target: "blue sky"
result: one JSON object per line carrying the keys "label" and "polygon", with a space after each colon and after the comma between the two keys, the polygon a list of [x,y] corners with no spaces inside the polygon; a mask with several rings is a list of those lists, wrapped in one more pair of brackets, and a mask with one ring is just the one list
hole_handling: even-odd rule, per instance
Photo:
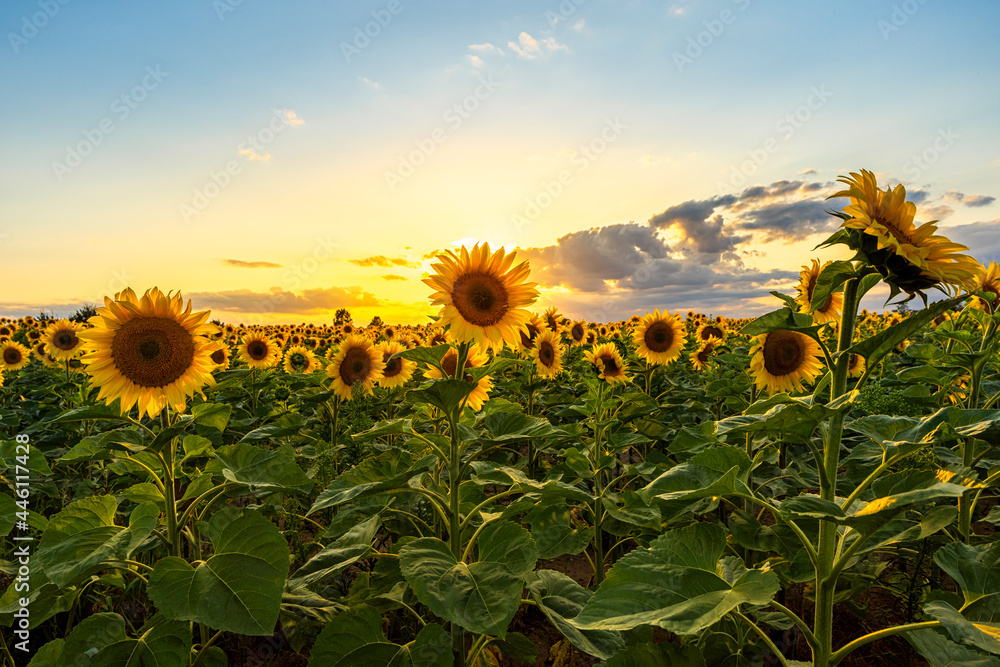
{"label": "blue sky", "polygon": [[559,305],[569,316],[612,319],[656,308],[747,316],[776,307],[769,289],[792,291],[800,265],[838,253],[811,251],[831,230],[821,211],[838,175],[868,167],[886,184],[902,182],[918,204],[918,221],[940,219],[940,231],[970,245],[979,261],[996,260],[1000,163],[999,4],[985,1],[782,3],[753,0],[661,3],[584,0],[557,2],[298,2],[183,0],[171,3],[11,0],[0,7],[1,116],[8,144],[0,161],[0,278],[9,288],[0,301],[0,315],[20,315],[51,308],[62,314],[125,287],[177,290],[232,321],[325,321],[341,305],[364,317],[419,323],[431,312],[421,278],[435,250],[478,239],[522,250],[543,288],[539,306]]}

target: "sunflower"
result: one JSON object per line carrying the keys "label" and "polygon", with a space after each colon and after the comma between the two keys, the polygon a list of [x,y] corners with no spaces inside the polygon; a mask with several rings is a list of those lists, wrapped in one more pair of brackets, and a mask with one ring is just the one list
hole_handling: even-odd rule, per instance
{"label": "sunflower", "polygon": [[435,327],[427,332],[425,339],[426,345],[431,347],[452,342],[452,338],[448,332],[438,327]]}
{"label": "sunflower", "polygon": [[876,268],[890,286],[894,295],[901,290],[913,296],[930,287],[936,287],[948,293],[957,291],[958,286],[973,290],[981,271],[979,263],[971,257],[959,253],[969,249],[937,234],[936,220],[918,226],[914,224],[916,205],[906,200],[905,187],[879,189],[873,172],[862,169],[860,174],[852,172],[849,177],[837,178],[849,188],[836,193],[831,197],[850,197],[850,204],[843,209],[843,228],[849,234],[842,242],[865,256],[870,264]]}
{"label": "sunflower", "polygon": [[697,342],[702,343],[711,338],[718,338],[718,344],[724,343],[726,339],[726,334],[725,327],[712,321],[706,321],[697,328],[695,336]]}
{"label": "sunflower", "polygon": [[252,369],[266,369],[276,366],[279,360],[280,347],[272,338],[262,331],[251,331],[243,336],[238,347],[240,357]]}
{"label": "sunflower", "polygon": [[230,355],[229,346],[220,343],[211,354],[210,358],[214,366],[213,370],[227,370],[230,365]]}
{"label": "sunflower", "polygon": [[392,388],[401,386],[411,379],[416,367],[416,362],[398,357],[392,357],[397,353],[406,349],[402,343],[396,340],[381,343],[380,348],[385,366],[382,378],[377,382],[381,387]]}
{"label": "sunflower", "polygon": [[422,281],[436,291],[431,295],[432,303],[443,305],[438,323],[443,326],[448,325],[456,340],[462,342],[473,340],[490,348],[502,348],[504,344],[516,347],[519,341],[518,331],[527,324],[531,315],[524,307],[530,306],[538,297],[535,283],[524,282],[529,273],[528,262],[523,262],[512,267],[516,253],[506,254],[503,248],[492,254],[488,244],[477,244],[470,251],[464,245],[459,254],[450,251],[437,257],[440,263],[432,265],[436,273]]}
{"label": "sunflower", "polygon": [[307,347],[300,345],[296,345],[291,347],[285,351],[283,365],[285,372],[291,374],[299,373],[302,374],[308,374],[314,372],[321,367],[314,354]]}
{"label": "sunflower", "polygon": [[536,338],[546,327],[543,319],[536,315],[532,315],[524,328],[519,331],[519,341],[521,350],[531,350],[534,346],[534,342]]}
{"label": "sunflower", "polygon": [[17,326],[13,324],[4,322],[6,323],[0,324],[0,339],[9,339],[13,337],[17,330]]}
{"label": "sunflower", "polygon": [[357,328],[353,324],[349,322],[344,322],[337,330],[340,335],[345,337],[357,333]]}
{"label": "sunflower", "polygon": [[817,259],[813,259],[811,266],[803,265],[800,275],[800,283],[796,288],[799,293],[795,300],[800,305],[799,312],[808,314],[812,313],[814,324],[821,324],[831,322],[836,323],[840,321],[843,304],[843,293],[842,289],[832,293],[819,308],[813,311],[811,305],[818,278],[822,270],[832,262],[827,262],[821,267]]}
{"label": "sunflower", "polygon": [[700,372],[704,371],[707,367],[712,354],[717,346],[721,344],[721,340],[715,337],[709,337],[708,339],[701,342],[698,348],[690,354],[690,360],[695,369]]}
{"label": "sunflower", "polygon": [[557,307],[554,306],[547,309],[543,315],[543,319],[546,327],[551,331],[557,334],[561,332],[562,328],[561,322],[562,318],[561,314],[559,314]]}
{"label": "sunflower", "polygon": [[140,416],[156,417],[168,403],[178,412],[184,411],[188,399],[196,393],[203,395],[203,385],[215,386],[210,355],[216,345],[207,339],[217,328],[208,321],[210,311],[191,312],[191,301],[185,308],[181,294],[164,294],[155,287],[146,291],[140,299],[131,288],[116,294],[114,298],[105,297],[104,304],[88,322],[94,327],[77,333],[89,350],[81,359],[93,383],[101,388],[97,398],[110,404],[119,398],[123,415],[137,404]]}
{"label": "sunflower", "polygon": [[[456,378],[458,357],[456,349],[452,348],[445,355],[442,360],[443,373],[436,368],[428,369],[425,373],[425,377],[435,379]],[[466,400],[466,405],[472,408],[474,412],[478,412],[482,407],[483,403],[488,399],[488,394],[492,388],[492,377],[485,376],[477,382],[476,387]],[[474,345],[469,348],[465,365],[465,369],[480,367],[486,364],[489,360],[487,350],[478,345]],[[463,378],[467,383],[471,383],[475,380],[471,374],[463,373]]]}
{"label": "sunflower", "polygon": [[333,388],[337,396],[345,400],[351,400],[353,396],[353,386],[359,382],[365,394],[372,394],[374,383],[382,377],[385,364],[381,351],[375,347],[370,339],[357,335],[350,335],[345,338],[336,354],[332,358],[326,374],[333,379]]}
{"label": "sunflower", "polygon": [[14,371],[19,370],[25,366],[30,360],[30,352],[20,344],[12,340],[8,340],[0,344],[0,355],[2,355],[2,366],[0,366],[4,371]]}
{"label": "sunflower", "polygon": [[71,359],[84,353],[83,342],[78,336],[79,326],[65,319],[61,319],[49,325],[44,332],[44,342],[46,353],[61,361]]}
{"label": "sunflower", "polygon": [[866,362],[864,357],[858,354],[852,353],[848,365],[848,377],[859,377],[863,375],[866,369]]}
{"label": "sunflower", "polygon": [[534,346],[528,354],[534,360],[535,371],[542,377],[555,377],[562,369],[561,356],[563,352],[558,332],[547,330],[539,334],[535,340]]}
{"label": "sunflower", "polygon": [[995,262],[990,262],[988,266],[983,266],[982,271],[973,290],[985,292],[993,296],[993,301],[989,302],[978,297],[973,298],[972,303],[973,307],[992,313],[997,312],[1000,307],[1000,266]]}
{"label": "sunflower", "polygon": [[679,318],[666,312],[662,314],[657,309],[640,319],[632,334],[632,339],[636,346],[636,352],[638,356],[653,364],[667,364],[678,358],[685,343],[685,334],[683,325]]}
{"label": "sunflower", "polygon": [[772,394],[778,391],[790,392],[803,389],[803,380],[812,381],[822,370],[819,344],[812,338],[798,332],[787,330],[776,330],[756,337],[756,342],[751,350],[750,370],[758,389],[766,389]]}
{"label": "sunflower", "polygon": [[589,331],[589,325],[584,321],[580,320],[572,323],[568,330],[569,337],[573,346],[578,347],[583,346],[587,341],[587,335]]}
{"label": "sunflower", "polygon": [[584,354],[586,358],[598,368],[600,378],[605,380],[612,384],[619,382],[625,383],[628,379],[626,373],[624,361],[614,343],[605,343]]}

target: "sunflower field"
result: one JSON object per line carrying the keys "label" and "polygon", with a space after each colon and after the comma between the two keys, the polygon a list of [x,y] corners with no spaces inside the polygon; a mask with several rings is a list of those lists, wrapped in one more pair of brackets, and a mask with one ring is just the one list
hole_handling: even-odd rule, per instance
{"label": "sunflower field", "polygon": [[[845,245],[850,259],[804,265],[796,296],[774,292],[774,310],[753,320],[673,313],[666,307],[610,324],[568,320],[555,308],[533,312],[538,293],[526,262],[485,244],[441,254],[425,282],[440,313],[427,326],[355,325],[346,313],[329,325],[248,327],[215,322],[176,293],[126,290],[108,298],[89,321],[0,320],[0,534],[0,618],[3,665],[206,667],[265,665],[436,667],[476,665],[738,666],[865,665],[1000,665],[1000,507],[1000,375],[998,365],[1000,267],[981,265],[916,215],[903,187],[880,189],[870,171],[844,176],[842,226],[824,245]],[[879,283],[924,305],[914,312],[870,313],[858,304]],[[927,303],[931,288],[946,298]]]}

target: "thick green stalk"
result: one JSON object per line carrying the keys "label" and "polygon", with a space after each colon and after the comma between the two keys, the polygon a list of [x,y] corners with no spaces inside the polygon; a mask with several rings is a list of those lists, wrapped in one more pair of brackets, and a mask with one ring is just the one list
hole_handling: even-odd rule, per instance
{"label": "thick green stalk", "polygon": [[[819,527],[819,538],[816,565],[814,629],[817,643],[813,653],[814,667],[829,667],[833,648],[833,609],[837,578],[834,574],[838,538],[837,525],[828,521],[821,521]],[[844,304],[837,350],[839,354],[833,370],[830,393],[831,401],[845,394],[850,356],[842,353],[852,345],[858,304],[858,290],[860,279],[856,277],[847,281],[844,292]],[[839,413],[830,419],[823,456],[823,468],[825,474],[821,476],[820,497],[831,502],[836,498],[837,475],[843,430],[843,413]]]}
{"label": "thick green stalk", "polygon": [[169,556],[180,556],[180,548],[179,531],[176,510],[174,468],[176,437],[169,442],[167,457],[163,460],[164,474],[164,489],[165,511],[167,527],[167,538],[169,542]]}

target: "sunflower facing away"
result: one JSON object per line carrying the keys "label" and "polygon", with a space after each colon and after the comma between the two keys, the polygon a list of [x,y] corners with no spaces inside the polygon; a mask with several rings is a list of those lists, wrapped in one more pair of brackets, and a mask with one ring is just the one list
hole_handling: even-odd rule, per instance
{"label": "sunflower facing away", "polygon": [[514,266],[515,253],[506,254],[503,248],[491,254],[489,244],[476,244],[470,252],[464,245],[458,255],[451,250],[437,257],[439,263],[431,265],[435,273],[422,281],[436,291],[430,297],[433,304],[443,305],[438,323],[442,326],[448,325],[456,341],[463,342],[473,340],[489,348],[502,348],[504,343],[515,348],[519,342],[518,332],[529,321],[531,314],[526,310],[538,297],[535,283],[524,283],[529,273],[528,262],[523,262]]}
{"label": "sunflower facing away", "polygon": [[680,355],[685,343],[685,337],[684,326],[678,317],[665,312],[661,314],[657,308],[653,313],[649,313],[640,319],[633,332],[632,337],[636,347],[636,354],[650,363],[659,365],[669,363],[677,359]]}
{"label": "sunflower facing away", "polygon": [[551,330],[545,330],[536,337],[534,346],[529,353],[534,362],[535,371],[542,377],[555,377],[562,369],[561,356],[563,352],[559,334]]}
{"label": "sunflower facing away", "polygon": [[27,349],[20,344],[11,340],[8,340],[0,344],[0,355],[2,355],[2,366],[0,366],[4,371],[14,371],[19,370],[25,366],[30,361],[30,355]]}
{"label": "sunflower facing away", "polygon": [[800,305],[799,313],[812,314],[815,325],[830,322],[836,323],[840,321],[844,298],[842,289],[831,294],[819,308],[812,310],[811,304],[818,278],[822,270],[832,262],[827,262],[821,267],[817,259],[813,259],[811,265],[803,265],[799,284],[796,288],[799,293],[795,300]]}
{"label": "sunflower facing away", "polygon": [[845,242],[853,249],[862,253],[882,275],[895,294],[901,290],[913,295],[934,286],[951,294],[959,287],[973,289],[981,270],[979,263],[971,257],[959,253],[969,249],[935,233],[937,228],[933,221],[916,226],[914,220],[917,205],[906,200],[906,190],[901,184],[893,188],[879,189],[873,172],[862,169],[860,173],[851,173],[849,177],[837,178],[849,188],[836,193],[830,197],[850,197],[850,204],[843,209],[844,221],[843,228],[850,232],[850,240]]}
{"label": "sunflower facing away", "polygon": [[78,337],[79,325],[63,318],[47,326],[44,332],[44,342],[46,353],[59,360],[68,360],[80,355],[84,352],[82,339]]}
{"label": "sunflower facing away", "polygon": [[821,371],[823,366],[819,356],[820,352],[819,344],[812,338],[798,332],[787,330],[775,330],[757,337],[751,353],[750,371],[759,389],[767,389],[770,394],[780,391],[791,392],[795,390],[803,390],[803,380],[812,381]]}
{"label": "sunflower facing away", "polygon": [[[458,357],[456,349],[452,348],[444,356],[441,364],[445,374],[436,368],[430,368],[425,373],[425,377],[433,379],[456,378]],[[492,389],[492,377],[485,376],[476,383],[476,387],[467,398],[465,405],[472,408],[474,412],[478,412],[482,407],[483,403],[488,399],[488,394]],[[484,366],[489,360],[487,350],[478,345],[474,345],[469,348],[465,365],[466,369]],[[471,383],[475,380],[471,374],[463,373],[463,378],[467,383]]]}
{"label": "sunflower facing away", "polygon": [[289,348],[285,351],[283,365],[285,372],[291,374],[306,374],[314,372],[320,368],[319,363],[312,352],[302,345],[297,345]]}
{"label": "sunflower facing away", "polygon": [[219,344],[209,341],[209,337],[217,328],[208,322],[210,311],[191,312],[191,301],[185,308],[181,294],[164,294],[155,287],[146,291],[140,299],[131,288],[115,295],[114,300],[105,296],[104,305],[89,321],[93,328],[78,332],[90,351],[81,358],[93,383],[101,388],[97,400],[103,399],[109,404],[120,397],[123,414],[138,404],[139,415],[157,416],[168,404],[178,412],[184,411],[188,399],[196,392],[204,396],[201,390],[204,385],[216,386],[210,371],[215,367],[209,356]]}
{"label": "sunflower facing away", "polygon": [[604,343],[583,354],[587,359],[596,366],[599,372],[599,377],[612,384],[619,382],[623,383],[628,380],[625,369],[625,363],[614,343]]}
{"label": "sunflower facing away", "polygon": [[990,303],[978,297],[973,297],[972,304],[974,307],[991,313],[1000,311],[1000,266],[995,262],[990,262],[988,266],[984,266],[975,286],[975,291],[981,291],[993,295],[993,301]]}
{"label": "sunflower facing away", "polygon": [[416,362],[393,356],[395,354],[406,349],[402,343],[398,341],[381,342],[380,348],[385,365],[382,378],[378,380],[379,387],[392,388],[404,385],[412,376],[416,367]]}
{"label": "sunflower facing away", "polygon": [[721,344],[721,339],[714,337],[709,337],[708,339],[701,342],[698,348],[691,353],[689,357],[693,366],[697,371],[702,372],[708,367],[708,363],[716,347]]}
{"label": "sunflower facing away", "polygon": [[278,363],[280,350],[279,345],[270,337],[261,331],[251,331],[243,336],[239,345],[239,353],[241,358],[252,369],[265,369],[273,367]]}
{"label": "sunflower facing away", "polygon": [[382,377],[385,366],[381,349],[376,347],[369,338],[358,335],[350,335],[345,338],[336,354],[332,358],[326,374],[334,380],[332,384],[335,394],[345,400],[352,400],[354,384],[359,383],[365,394],[372,394],[375,382]]}

